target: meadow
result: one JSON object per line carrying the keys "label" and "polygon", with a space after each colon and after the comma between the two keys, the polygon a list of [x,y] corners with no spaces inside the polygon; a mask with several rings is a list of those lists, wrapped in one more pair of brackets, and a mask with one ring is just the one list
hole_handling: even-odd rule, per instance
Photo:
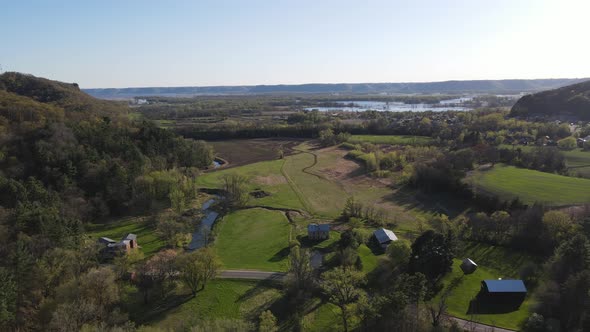
{"label": "meadow", "polygon": [[287,257],[289,253],[290,224],[282,212],[257,208],[235,211],[223,217],[219,222],[217,228],[218,235],[215,244],[216,250],[226,269],[247,269],[271,271],[287,271]]}
{"label": "meadow", "polygon": [[473,171],[467,178],[466,181],[473,186],[474,190],[497,195],[502,199],[506,200],[510,200],[517,197],[525,203],[530,204],[537,202],[543,202],[553,206],[563,206],[586,203],[590,201],[590,179],[577,178],[548,173],[498,164],[494,166],[490,169]]}

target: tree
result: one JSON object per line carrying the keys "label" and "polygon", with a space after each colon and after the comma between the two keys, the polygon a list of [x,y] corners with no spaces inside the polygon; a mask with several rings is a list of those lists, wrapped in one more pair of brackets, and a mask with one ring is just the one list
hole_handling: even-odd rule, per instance
{"label": "tree", "polygon": [[558,141],[558,146],[560,149],[567,150],[572,150],[576,148],[577,147],[577,143],[575,138],[570,136],[570,137],[565,138]]}
{"label": "tree", "polygon": [[180,278],[183,282],[191,291],[193,297],[197,295],[197,291],[204,289],[208,281],[217,275],[218,271],[221,266],[219,259],[211,248],[205,247],[207,248],[201,248],[191,253],[180,255],[177,260],[176,265],[180,273]]}
{"label": "tree", "polygon": [[113,264],[115,265],[117,273],[120,279],[136,264],[144,259],[144,253],[140,250],[131,250],[122,255],[116,256],[113,260]]}
{"label": "tree", "polygon": [[311,261],[310,254],[308,249],[304,249],[299,246],[292,246],[289,258],[289,279],[295,291],[298,292],[309,290],[311,288],[313,281],[313,270],[311,266]]}
{"label": "tree", "polygon": [[81,297],[86,300],[96,304],[100,308],[104,308],[109,306],[119,300],[119,290],[116,281],[115,273],[109,267],[104,267],[100,268],[93,268],[85,274],[80,277],[79,284]]}
{"label": "tree", "polygon": [[226,209],[235,209],[244,207],[247,203],[249,199],[247,189],[247,178],[243,176],[236,174],[230,174],[232,175],[227,175],[222,178],[223,184],[223,188],[225,196],[223,201]]}
{"label": "tree", "polygon": [[405,242],[401,241],[394,241],[387,246],[386,255],[392,263],[395,269],[400,271],[404,271],[407,269],[410,258],[411,253],[411,249]]}
{"label": "tree", "polygon": [[452,245],[449,240],[444,235],[428,230],[418,237],[411,246],[412,252],[409,263],[410,271],[414,273],[418,272],[422,273],[431,281],[435,281],[440,277],[451,270],[453,259],[453,250]]}
{"label": "tree", "polygon": [[579,227],[577,224],[573,223],[568,215],[560,211],[553,210],[546,212],[543,216],[543,224],[546,229],[548,235],[552,240],[553,244],[555,245],[566,239],[571,238],[578,231]]}
{"label": "tree", "polygon": [[175,188],[170,191],[169,195],[169,199],[171,203],[172,209],[177,213],[181,213],[186,207],[186,196],[184,192],[178,188]]}
{"label": "tree", "polygon": [[344,330],[348,332],[348,324],[350,316],[350,305],[356,302],[363,292],[362,290],[358,288],[364,281],[362,273],[351,269],[344,269],[338,266],[336,269],[326,272],[322,276],[323,280],[321,285],[324,291],[328,296],[329,301],[338,306],[341,310],[341,314]]}
{"label": "tree", "polygon": [[0,327],[4,326],[5,327],[9,325],[13,322],[15,318],[16,306],[17,286],[11,273],[7,270],[3,268],[0,268]]}
{"label": "tree", "polygon": [[270,310],[265,310],[267,311],[262,312],[259,318],[259,332],[274,332],[278,331],[277,320]]}

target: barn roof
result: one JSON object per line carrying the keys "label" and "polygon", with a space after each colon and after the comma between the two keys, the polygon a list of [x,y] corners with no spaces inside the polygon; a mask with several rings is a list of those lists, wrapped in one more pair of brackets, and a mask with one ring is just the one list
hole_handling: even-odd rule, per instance
{"label": "barn roof", "polygon": [[387,229],[381,228],[374,232],[374,236],[375,236],[379,243],[383,243],[398,240],[397,236],[395,235],[393,231]]}
{"label": "barn roof", "polygon": [[136,235],[132,233],[128,233],[123,239],[124,240],[136,240],[137,238],[137,236]]}
{"label": "barn roof", "polygon": [[486,286],[489,293],[526,293],[527,290],[522,280],[484,280],[483,282]]}

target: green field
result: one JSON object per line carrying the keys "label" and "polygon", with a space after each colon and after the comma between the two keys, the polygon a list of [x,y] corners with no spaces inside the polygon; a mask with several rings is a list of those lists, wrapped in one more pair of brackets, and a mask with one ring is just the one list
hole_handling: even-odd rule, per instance
{"label": "green field", "polygon": [[431,137],[423,136],[397,135],[353,135],[349,141],[352,143],[357,143],[366,142],[376,144],[406,145],[428,145],[433,143],[433,139]]}
{"label": "green field", "polygon": [[[145,307],[141,302],[141,298],[137,298],[138,304],[134,306],[132,314],[136,320],[142,322],[142,324],[160,328],[164,330],[183,330],[202,319],[255,319],[263,311],[267,309],[268,305],[281,297],[280,290],[270,288],[255,281],[221,280],[211,280],[204,290],[200,291],[195,298],[185,294],[178,294],[166,303],[152,303]],[[162,312],[160,311],[163,306],[171,306],[171,308]]]}
{"label": "green field", "polygon": [[[453,316],[466,319],[472,319],[487,324],[512,329],[518,329],[520,324],[528,317],[531,303],[531,289],[526,299],[515,311],[503,312],[490,310],[485,313],[481,312],[474,313],[474,315],[468,314],[471,302],[481,289],[481,280],[490,279],[518,279],[518,272],[521,266],[528,262],[534,262],[538,260],[534,257],[514,252],[504,248],[472,243],[462,253],[463,257],[472,258],[478,265],[478,269],[472,274],[464,275],[460,267],[461,259],[455,259],[452,272],[445,276],[442,281],[446,288],[456,282],[447,301],[448,311]],[[439,299],[442,292],[432,301],[436,303]]]}
{"label": "green field", "polygon": [[491,169],[483,171],[475,171],[465,180],[469,183],[477,190],[497,195],[502,199],[508,200],[517,197],[525,203],[530,204],[537,202],[543,202],[550,205],[559,206],[581,204],[590,202],[590,179],[586,179],[564,176],[532,170],[519,168],[512,166],[496,165]]}
{"label": "green field", "polygon": [[377,256],[372,252],[370,248],[368,248],[366,244],[361,244],[358,249],[358,254],[361,259],[363,269],[361,270],[365,273],[368,273],[372,271],[378,266],[378,262],[379,258],[382,255]]}
{"label": "green field", "polygon": [[252,269],[270,271],[287,271],[287,259],[289,252],[289,242],[290,226],[287,219],[283,213],[259,208],[250,209],[237,211],[227,215],[219,222],[217,230],[218,234],[215,244],[218,254],[223,264],[225,269]]}
{"label": "green field", "polygon": [[[569,151],[559,150],[564,155],[569,174],[572,176],[578,176],[590,178],[590,151],[585,151],[581,148],[577,148]],[[515,149],[519,148],[523,151],[530,151],[535,148],[538,148],[535,146],[514,146],[505,144],[500,146],[501,148],[510,149]]]}
{"label": "green field", "polygon": [[117,241],[119,240],[129,233],[136,234],[138,243],[145,255],[150,256],[162,249],[165,245],[165,242],[157,236],[153,227],[149,227],[141,218],[126,218],[102,224],[92,224],[88,226],[88,235],[93,239],[97,239],[101,237],[108,237]]}
{"label": "green field", "polygon": [[248,189],[251,191],[258,190],[263,190],[270,194],[270,196],[259,198],[250,197],[249,206],[262,205],[274,207],[296,209],[305,209],[299,197],[293,190],[287,180],[281,172],[282,167],[286,160],[274,160],[272,161],[265,161],[238,167],[221,170],[204,174],[198,177],[196,181],[197,185],[201,187],[212,188],[221,188],[223,177],[230,174],[236,174],[244,176],[249,179]]}

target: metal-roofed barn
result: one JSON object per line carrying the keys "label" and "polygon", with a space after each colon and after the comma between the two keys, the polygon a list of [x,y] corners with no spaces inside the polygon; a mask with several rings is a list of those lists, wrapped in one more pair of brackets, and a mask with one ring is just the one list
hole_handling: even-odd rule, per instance
{"label": "metal-roofed barn", "polygon": [[375,238],[381,247],[382,249],[386,249],[389,244],[393,241],[397,241],[398,239],[394,232],[390,230],[382,228],[376,230],[373,234]]}
{"label": "metal-roofed barn", "polygon": [[517,299],[522,301],[526,296],[527,292],[527,288],[522,280],[503,280],[483,280],[481,288],[482,294],[494,297],[503,298]]}

